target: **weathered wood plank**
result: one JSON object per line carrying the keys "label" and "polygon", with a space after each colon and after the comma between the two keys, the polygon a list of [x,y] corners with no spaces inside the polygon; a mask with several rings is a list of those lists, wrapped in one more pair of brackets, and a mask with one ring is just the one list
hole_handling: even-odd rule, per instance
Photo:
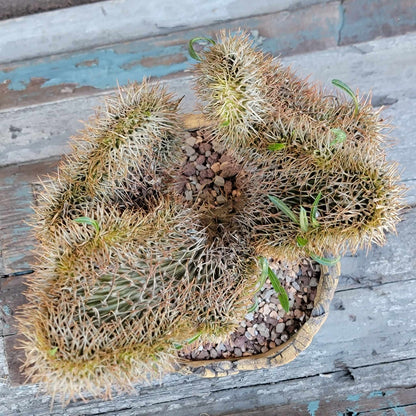
{"label": "weathered wood plank", "polygon": [[[225,411],[246,414],[247,410],[263,407],[290,405],[307,402],[310,406],[310,415],[316,416],[325,415],[325,413],[312,412],[318,404],[332,398],[351,398],[360,392],[370,392],[374,395],[381,391],[389,392],[398,390],[397,387],[414,387],[408,376],[416,373],[416,359],[390,363],[381,363],[373,366],[353,369],[349,372],[342,370],[336,372],[302,378],[290,378],[290,368],[287,369],[289,377],[282,381],[274,380],[275,371],[256,372],[256,377],[250,380],[234,377],[216,380],[199,380],[197,386],[194,379],[187,378],[185,383],[179,383],[178,377],[174,377],[160,385],[149,388],[136,388],[135,394],[118,396],[117,400],[109,402],[95,400],[85,403],[81,401],[71,404],[63,411],[58,404],[49,412],[49,400],[42,396],[36,397],[37,390],[36,386],[26,386],[12,389],[0,384],[0,393],[4,399],[0,404],[1,414],[28,416],[36,409],[36,416],[51,415],[92,415],[142,416],[163,415],[176,416],[209,414],[211,416],[222,415]],[[351,408],[357,403],[351,400]],[[402,403],[392,403],[399,407]],[[404,398],[404,404],[410,400]]]}
{"label": "weathered wood plank", "polygon": [[[94,115],[96,108],[102,106],[105,93],[82,98],[62,100],[57,102],[32,106],[26,108],[0,112],[0,128],[5,133],[0,145],[0,166],[47,158],[61,155],[69,150],[68,142],[70,137],[84,126],[79,120],[87,120]],[[189,77],[168,80],[163,84],[178,97],[184,96],[181,106],[182,111],[186,113],[194,111],[195,98]]]}
{"label": "weathered wood plank", "polygon": [[[275,416],[279,415],[292,416],[316,416],[325,415],[350,416],[367,414],[371,415],[375,413],[385,416],[389,414],[406,416],[414,415],[413,410],[416,410],[416,387],[409,388],[393,389],[383,391],[379,390],[364,393],[352,394],[345,396],[339,396],[322,398],[305,403],[296,403],[277,407],[275,406],[248,411],[243,412],[245,416]],[[241,416],[241,412],[235,413],[224,412],[219,416]]]}
{"label": "weathered wood plank", "polygon": [[261,42],[265,50],[275,55],[281,54],[285,55],[326,48],[337,45],[338,35],[338,28],[340,24],[339,1],[334,1],[329,3],[313,5],[309,8],[296,10],[290,13],[286,12],[272,13],[229,21],[207,27],[174,32],[161,36],[136,40],[88,50],[71,54],[56,55],[25,61],[0,65],[0,92],[2,97],[0,108],[44,102],[91,92],[95,89],[100,90],[115,88],[118,83],[122,85],[131,80],[147,77],[162,77],[181,73],[188,68],[192,60],[188,52],[188,43],[190,39],[200,36],[212,36],[221,29],[237,30],[241,28],[250,30],[254,37]]}
{"label": "weathered wood plank", "polygon": [[[0,61],[9,62],[92,48],[98,46],[124,42],[136,39],[161,35],[180,30],[210,25],[215,23],[257,15],[269,14],[284,11],[291,11],[320,3],[326,3],[331,0],[282,0],[275,2],[260,0],[254,3],[249,0],[239,0],[237,8],[234,0],[212,0],[206,3],[200,3],[196,9],[193,0],[181,0],[171,4],[161,0],[155,0],[151,2],[132,0],[112,0],[33,16],[29,16],[0,23],[0,48],[3,52]],[[35,6],[39,7],[39,0]]]}
{"label": "weathered wood plank", "polygon": [[354,43],[366,41],[380,37],[393,36],[415,30],[416,18],[415,4],[413,0],[397,0],[393,1],[387,0],[367,0],[364,2],[361,0],[348,0],[343,2],[343,26],[340,32],[340,44],[344,45]]}
{"label": "weathered wood plank", "polygon": [[3,196],[0,204],[0,246],[4,269],[0,271],[0,275],[22,271],[30,268],[30,263],[34,260],[31,251],[34,245],[34,240],[31,234],[29,225],[24,221],[28,221],[33,212],[31,206],[33,200],[32,183],[37,181],[40,176],[53,172],[57,164],[57,160],[47,160],[49,161],[10,167],[0,169],[0,194]]}
{"label": "weathered wood plank", "polygon": [[369,253],[363,250],[358,251],[354,256],[349,255],[342,258],[341,263],[342,276],[338,286],[338,290],[348,289],[365,285],[372,286],[384,283],[405,280],[413,278],[416,267],[416,258],[415,254],[416,240],[416,209],[414,208],[407,211],[403,217],[403,221],[397,225],[397,234],[389,234],[387,238],[387,243],[382,247],[374,246]]}

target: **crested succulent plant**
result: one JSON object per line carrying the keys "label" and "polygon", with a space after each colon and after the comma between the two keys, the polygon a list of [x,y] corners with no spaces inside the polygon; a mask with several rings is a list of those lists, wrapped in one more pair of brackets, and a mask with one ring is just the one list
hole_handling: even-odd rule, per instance
{"label": "crested succulent plant", "polygon": [[[233,35],[222,32],[217,41],[213,40],[197,57],[199,61],[195,66],[195,89],[199,97],[206,103],[205,112],[217,133],[216,140],[223,142],[249,174],[259,177],[258,186],[248,189],[244,223],[250,222],[253,241],[260,255],[284,256],[292,259],[307,254],[318,258],[328,252],[337,255],[348,248],[353,251],[360,247],[384,243],[386,231],[393,231],[403,204],[403,191],[395,163],[387,162],[383,144],[387,127],[368,100],[360,100],[352,90],[338,79],[332,82],[344,92],[332,95],[315,84],[310,84],[262,52],[255,50],[246,33]],[[314,212],[320,219],[310,217],[313,225],[299,221],[312,206],[317,195],[321,195]],[[282,208],[272,203],[273,199],[283,203],[293,215],[287,215]],[[260,106],[261,110],[251,111]]]}
{"label": "crested succulent plant", "polygon": [[[235,197],[214,206],[204,197],[187,202],[177,190],[185,175],[178,179],[184,156],[181,147],[184,135],[178,100],[158,85],[133,83],[122,89],[115,98],[107,99],[105,111],[77,137],[72,146],[73,152],[59,168],[57,176],[51,178],[38,200],[34,225],[39,244],[37,272],[30,282],[28,294],[29,304],[21,311],[20,328],[25,337],[26,373],[35,381],[46,381],[49,390],[69,398],[87,393],[97,396],[110,396],[112,387],[127,388],[134,382],[160,375],[175,368],[176,346],[198,341],[225,339],[243,318],[261,281],[268,272],[267,256],[294,260],[308,254],[322,263],[329,252],[334,255],[384,241],[386,231],[392,231],[399,218],[403,192],[395,163],[387,162],[383,147],[385,125],[367,101],[361,100],[343,83],[334,81],[353,101],[340,94],[330,96],[319,87],[299,78],[268,55],[254,48],[248,34],[234,35],[221,32],[216,41],[210,39],[208,47],[197,55],[191,46],[192,55],[199,61],[195,67],[195,88],[213,133],[213,142],[222,146],[231,158],[220,164],[234,169]],[[226,185],[218,179],[211,189]]]}
{"label": "crested succulent plant", "polygon": [[26,372],[33,381],[44,381],[49,391],[70,399],[86,392],[93,395],[111,396],[111,387],[128,388],[134,381],[151,379],[173,369],[177,358],[175,345],[183,343],[198,333],[206,341],[224,337],[238,325],[251,303],[257,280],[252,248],[231,229],[225,238],[208,233],[199,213],[175,200],[169,181],[181,159],[181,131],[177,111],[178,103],[162,89],[145,83],[141,85],[133,84],[119,94],[115,101],[107,100],[107,115],[82,132],[73,146],[73,152],[60,167],[58,176],[50,179],[44,192],[39,195],[34,224],[39,243],[37,273],[30,283],[28,294],[29,303],[22,312],[20,318],[21,333],[25,336]]}
{"label": "crested succulent plant", "polygon": [[180,148],[182,127],[178,113],[179,100],[176,99],[162,87],[156,84],[152,85],[145,80],[140,84],[134,83],[122,88],[116,96],[107,98],[105,102],[105,110],[91,121],[91,125],[82,130],[71,144],[72,152],[60,166],[57,177],[53,178],[44,186],[48,189],[39,198],[35,223],[38,238],[60,229],[61,220],[78,218],[86,206],[105,200],[110,204],[115,204],[129,208],[149,210],[159,203],[160,195],[164,192],[169,181],[169,161],[173,161],[180,156]]}
{"label": "crested succulent plant", "polygon": [[96,228],[87,224],[67,223],[59,238],[43,245],[37,274],[31,283],[28,295],[30,306],[25,309],[20,319],[22,332],[26,337],[27,370],[34,381],[48,381],[48,388],[54,392],[62,392],[70,396],[87,391],[95,395],[110,394],[113,382],[123,389],[130,386],[131,382],[172,368],[175,360],[173,341],[190,338],[198,328],[186,307],[196,282],[192,269],[196,266],[193,258],[204,246],[205,236],[189,212],[169,202],[163,202],[151,213],[125,211],[121,214],[117,209],[101,204],[85,212],[86,218],[99,217]]}
{"label": "crested succulent plant", "polygon": [[211,41],[212,45],[197,56],[200,61],[194,66],[195,80],[195,90],[203,105],[202,110],[207,119],[212,121],[217,139],[234,147],[245,147],[258,139],[258,125],[262,126],[269,120],[272,109],[272,104],[268,74],[272,71],[272,57],[254,49],[252,42],[247,34],[232,36],[223,31],[219,35],[217,41]]}

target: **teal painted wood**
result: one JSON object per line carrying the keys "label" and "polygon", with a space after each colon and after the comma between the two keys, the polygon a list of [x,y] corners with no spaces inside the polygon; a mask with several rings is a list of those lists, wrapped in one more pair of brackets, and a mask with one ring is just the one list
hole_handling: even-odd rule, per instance
{"label": "teal painted wood", "polygon": [[240,28],[250,30],[254,40],[265,50],[275,55],[285,55],[303,52],[313,49],[323,49],[337,44],[340,21],[338,2],[333,2],[326,4],[318,4],[305,9],[296,10],[291,13],[284,12],[237,20],[202,28],[172,33],[168,35],[128,42],[106,47],[97,48],[83,52],[53,56],[0,66],[0,91],[2,95],[0,109],[18,105],[47,101],[68,96],[68,92],[91,90],[93,89],[104,90],[116,87],[117,82],[122,85],[133,80],[140,80],[144,77],[161,78],[178,74],[187,70],[192,62],[187,49],[189,40],[198,36],[212,36],[221,29],[236,31]]}

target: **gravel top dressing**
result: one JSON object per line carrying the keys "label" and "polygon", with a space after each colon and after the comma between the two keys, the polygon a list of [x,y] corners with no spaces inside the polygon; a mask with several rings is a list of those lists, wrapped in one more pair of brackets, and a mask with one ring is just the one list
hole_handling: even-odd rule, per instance
{"label": "gravel top dressing", "polygon": [[203,344],[194,349],[186,347],[179,352],[180,357],[192,360],[204,360],[220,358],[233,358],[264,353],[288,340],[309,318],[312,310],[320,275],[320,266],[306,259],[300,265],[275,263],[270,264],[276,273],[289,296],[290,308],[288,314],[284,311],[269,280],[267,280],[264,286],[258,294],[258,307],[256,311],[247,314],[235,332],[231,334],[228,342],[216,344]]}
{"label": "gravel top dressing", "polygon": [[[289,298],[290,309],[287,314],[281,305],[276,292],[268,279],[257,295],[258,306],[254,312],[248,313],[235,332],[231,333],[228,341],[217,344],[203,344],[187,346],[178,352],[180,357],[191,360],[203,360],[223,358],[232,358],[252,355],[263,353],[287,341],[309,318],[313,307],[320,275],[320,268],[318,264],[306,259],[299,264],[291,264],[271,261],[270,266],[276,273],[287,293]],[[238,205],[241,194],[241,183],[244,179],[244,172],[222,148],[209,140],[210,136],[209,130],[200,129],[189,133],[182,150],[186,156],[177,183],[177,189],[189,203],[209,205],[214,209],[224,208],[231,215]],[[253,298],[253,304],[257,301]]]}

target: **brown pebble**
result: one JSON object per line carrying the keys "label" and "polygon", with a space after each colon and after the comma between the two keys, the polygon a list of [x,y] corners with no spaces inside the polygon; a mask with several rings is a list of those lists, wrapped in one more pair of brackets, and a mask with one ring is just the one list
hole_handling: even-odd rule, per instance
{"label": "brown pebble", "polygon": [[210,151],[212,149],[212,145],[209,143],[201,143],[199,147],[199,149],[201,154],[205,154],[206,151]]}
{"label": "brown pebble", "polygon": [[188,146],[192,147],[194,146],[196,142],[196,138],[190,135],[186,138],[185,142]]}
{"label": "brown pebble", "polygon": [[221,163],[220,167],[221,171],[221,176],[224,178],[229,178],[235,176],[239,172],[240,168],[228,161],[226,162]]}
{"label": "brown pebble", "polygon": [[195,164],[198,164],[196,165],[200,164],[200,165],[204,164],[206,159],[204,155],[199,155],[195,161]]}
{"label": "brown pebble", "polygon": [[[200,172],[200,178],[202,179],[212,178],[216,175],[215,174],[212,170],[213,169],[205,169]],[[208,184],[212,182],[210,179],[208,180],[209,181],[204,183],[207,184]],[[203,181],[200,182],[203,183]]]}
{"label": "brown pebble", "polygon": [[218,204],[223,204],[227,202],[227,198],[226,197],[222,195],[218,195],[216,199],[216,200]]}
{"label": "brown pebble", "polygon": [[225,192],[228,196],[232,191],[232,186],[233,186],[231,181],[227,180],[226,182],[225,180],[224,189]]}
{"label": "brown pebble", "polygon": [[183,168],[182,172],[183,172],[184,175],[189,177],[190,176],[194,175],[196,171],[196,169],[193,163],[187,163]]}
{"label": "brown pebble", "polygon": [[220,163],[216,162],[217,163],[213,163],[211,167],[212,170],[216,173],[218,173],[220,170]]}

